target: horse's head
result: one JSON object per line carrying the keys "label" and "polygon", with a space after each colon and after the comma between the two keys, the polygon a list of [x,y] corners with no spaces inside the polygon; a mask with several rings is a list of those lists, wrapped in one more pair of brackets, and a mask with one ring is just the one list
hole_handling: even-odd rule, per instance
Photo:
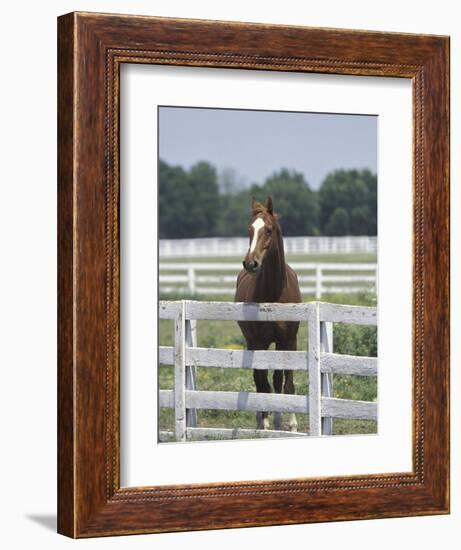
{"label": "horse's head", "polygon": [[242,265],[248,273],[257,274],[260,270],[267,254],[273,247],[277,246],[277,237],[280,230],[276,215],[274,215],[272,198],[268,197],[265,205],[258,202],[253,198],[251,205],[252,211],[252,219],[249,228],[249,248]]}

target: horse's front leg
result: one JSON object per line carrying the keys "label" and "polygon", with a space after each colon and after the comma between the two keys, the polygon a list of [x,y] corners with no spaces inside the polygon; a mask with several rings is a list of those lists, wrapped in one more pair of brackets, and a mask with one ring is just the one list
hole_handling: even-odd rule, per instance
{"label": "horse's front leg", "polygon": [[[283,390],[284,394],[295,395],[295,389],[293,375],[293,370],[285,370],[283,371],[274,371],[274,386],[275,384],[275,373],[280,372],[283,379],[283,374],[284,372],[285,380],[283,386]],[[296,351],[297,347],[297,341],[296,337],[288,342],[283,344],[278,344],[276,347],[277,350]],[[297,432],[298,425],[295,413],[290,413],[289,420],[289,430],[293,432]],[[282,381],[280,379],[280,386],[282,385]]]}
{"label": "horse's front leg", "polygon": [[[260,393],[271,393],[271,389],[270,385],[268,381],[268,371],[264,370],[254,369],[253,374],[257,392]],[[257,429],[269,429],[269,424],[268,413],[265,411],[258,411],[256,414]]]}
{"label": "horse's front leg", "polygon": [[[285,375],[284,392],[286,394],[290,394],[295,395],[295,388],[293,378],[293,370],[284,370]],[[293,432],[297,432],[298,425],[295,413],[290,413],[289,420],[289,430]]]}

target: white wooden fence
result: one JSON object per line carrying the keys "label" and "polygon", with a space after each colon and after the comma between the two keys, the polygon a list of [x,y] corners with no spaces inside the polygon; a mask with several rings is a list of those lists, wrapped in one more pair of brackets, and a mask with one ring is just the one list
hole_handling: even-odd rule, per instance
{"label": "white wooden fence", "polygon": [[[159,266],[160,270],[159,279],[160,292],[164,294],[213,295],[211,294],[234,295],[237,275],[242,268],[242,263],[195,262],[187,263],[160,261]],[[372,292],[376,292],[377,276],[377,263],[320,263],[290,262],[290,266],[297,272],[302,294],[307,295],[315,295],[316,299],[320,300],[324,294]]]}
{"label": "white wooden fence", "polygon": [[[160,258],[184,257],[242,256],[248,248],[248,238],[219,238],[180,239],[162,239],[159,243],[159,252]],[[320,237],[284,237],[285,253],[289,255],[294,254],[365,253],[377,253],[377,236],[354,236],[332,237],[322,236]]]}
{"label": "white wooden fence", "polygon": [[[159,436],[160,441],[195,439],[217,436],[230,439],[242,436],[274,437],[300,435],[292,432],[264,430],[197,428],[197,410],[202,409],[304,413],[309,414],[309,435],[314,436],[332,434],[332,418],[377,419],[377,402],[340,399],[333,397],[333,374],[351,374],[363,376],[377,376],[377,358],[335,354],[332,349],[333,323],[337,322],[359,325],[377,325],[377,308],[313,302],[297,304],[209,302],[184,301],[161,301],[159,307],[159,318],[175,320],[175,347],[159,346],[159,364],[174,365],[174,390],[159,390],[159,406],[175,408],[175,432],[160,431]],[[201,348],[197,347],[196,320],[271,321],[278,320],[308,322],[308,351],[255,351]],[[249,392],[201,391],[196,387],[196,367],[242,369],[274,369],[303,370],[309,373],[309,395],[266,394]]]}

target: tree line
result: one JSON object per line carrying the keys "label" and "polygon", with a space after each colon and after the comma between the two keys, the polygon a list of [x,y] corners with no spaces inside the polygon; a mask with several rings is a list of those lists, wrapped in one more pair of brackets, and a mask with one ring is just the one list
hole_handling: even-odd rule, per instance
{"label": "tree line", "polygon": [[377,177],[370,170],[336,170],[326,176],[317,192],[312,189],[302,173],[284,168],[273,173],[262,183],[254,183],[244,188],[238,182],[233,171],[228,169],[220,174],[213,165],[205,161],[198,162],[188,170],[180,166],[173,166],[160,159],[159,166],[159,238],[193,238],[217,236],[226,237],[245,236],[249,220],[251,197],[263,202],[267,196],[272,196],[275,210],[280,216],[284,236],[310,236],[377,235]]}

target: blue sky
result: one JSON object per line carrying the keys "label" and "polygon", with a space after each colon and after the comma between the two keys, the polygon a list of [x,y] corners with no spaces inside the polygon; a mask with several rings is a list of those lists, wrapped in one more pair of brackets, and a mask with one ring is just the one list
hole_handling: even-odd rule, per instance
{"label": "blue sky", "polygon": [[266,177],[283,167],[302,172],[313,189],[318,189],[324,177],[331,171],[342,168],[369,168],[372,172],[377,172],[377,117],[369,115],[353,115],[314,113],[299,113],[272,111],[254,111],[181,107],[159,107],[159,157],[171,164],[180,164],[186,169],[198,161],[205,160],[215,165],[219,172],[229,167],[235,170],[244,184],[262,183]]}

